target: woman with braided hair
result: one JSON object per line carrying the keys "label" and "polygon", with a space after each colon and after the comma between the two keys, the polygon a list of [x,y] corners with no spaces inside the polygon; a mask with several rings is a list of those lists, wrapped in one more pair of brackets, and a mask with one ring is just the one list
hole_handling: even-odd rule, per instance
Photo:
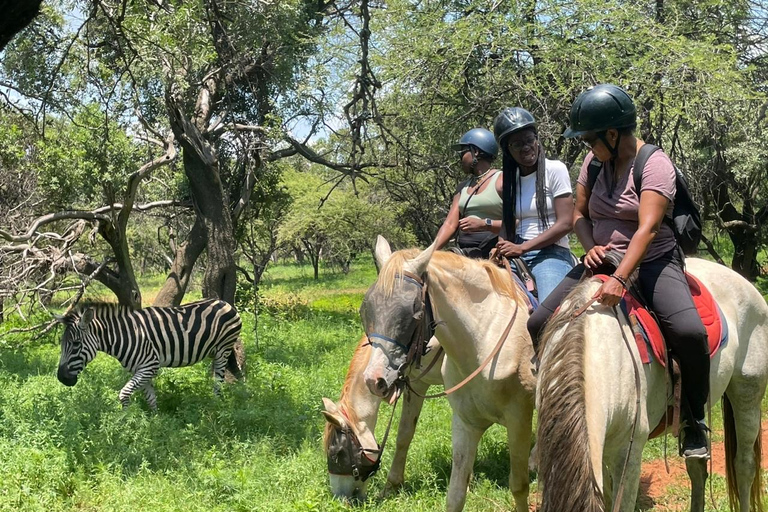
{"label": "woman with braided hair", "polygon": [[531,113],[521,107],[505,108],[497,117],[494,123],[495,135],[503,151],[503,182],[502,195],[503,203],[502,226],[499,241],[496,248],[499,255],[509,258],[520,258],[528,267],[536,282],[539,301],[544,300],[573,267],[573,260],[569,247],[567,235],[572,230],[573,204],[571,183],[566,166],[560,161],[546,159],[542,145],[538,137],[535,120]]}

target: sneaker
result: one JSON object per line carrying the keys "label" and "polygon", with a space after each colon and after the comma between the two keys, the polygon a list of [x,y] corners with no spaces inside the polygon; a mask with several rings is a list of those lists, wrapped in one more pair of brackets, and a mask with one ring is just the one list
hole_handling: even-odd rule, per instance
{"label": "sneaker", "polygon": [[708,428],[703,421],[698,421],[692,426],[686,426],[683,430],[682,455],[684,458],[705,459],[709,459],[709,451],[707,433]]}
{"label": "sneaker", "polygon": [[538,358],[537,354],[534,354],[530,361],[532,366],[531,367],[532,374],[537,377],[539,370],[540,362]]}

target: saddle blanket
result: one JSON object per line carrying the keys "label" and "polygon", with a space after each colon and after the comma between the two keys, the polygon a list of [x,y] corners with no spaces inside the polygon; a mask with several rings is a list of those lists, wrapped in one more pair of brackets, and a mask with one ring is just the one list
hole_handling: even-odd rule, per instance
{"label": "saddle blanket", "polygon": [[[664,339],[658,324],[650,311],[641,304],[636,298],[626,293],[621,303],[622,309],[628,318],[643,364],[649,364],[655,358],[662,366],[666,366],[666,349]],[[728,333],[728,327],[722,312],[720,308],[707,288],[696,278],[690,274],[686,273],[686,277],[697,309],[708,334],[710,353],[710,358],[714,356],[718,349],[727,343]],[[599,278],[604,281],[609,277],[600,274]]]}

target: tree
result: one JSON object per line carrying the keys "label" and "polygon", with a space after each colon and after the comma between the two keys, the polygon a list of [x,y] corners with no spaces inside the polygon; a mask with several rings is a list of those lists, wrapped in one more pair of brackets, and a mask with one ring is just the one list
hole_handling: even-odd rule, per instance
{"label": "tree", "polygon": [[378,189],[359,186],[357,195],[350,184],[339,186],[331,193],[331,186],[318,168],[302,171],[285,172],[285,185],[292,198],[291,209],[280,229],[279,240],[287,244],[297,240],[301,243],[312,264],[315,279],[319,278],[319,262],[324,259],[330,263],[339,265],[343,271],[348,271],[352,259],[359,253],[370,250],[377,235],[381,234],[396,245],[410,245],[414,242],[412,234],[398,221],[402,210]]}

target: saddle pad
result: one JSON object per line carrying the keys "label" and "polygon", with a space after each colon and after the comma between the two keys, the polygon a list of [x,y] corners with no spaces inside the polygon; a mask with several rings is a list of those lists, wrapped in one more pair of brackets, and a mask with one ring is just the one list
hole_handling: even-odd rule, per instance
{"label": "saddle pad", "polygon": [[[654,357],[659,361],[663,367],[666,363],[666,350],[663,335],[656,321],[648,309],[646,308],[630,294],[625,294],[621,304],[623,310],[627,316],[635,338],[643,364],[651,363]],[[690,274],[685,273],[694,302],[708,334],[710,357],[711,359],[719,348],[727,343],[728,333],[727,324],[722,312],[710,292],[700,281]],[[608,276],[598,276],[604,282]]]}
{"label": "saddle pad", "polygon": [[514,281],[520,289],[524,294],[527,300],[529,314],[531,314],[538,308],[539,304],[537,299],[527,288],[522,280],[515,271],[512,271],[512,276]]}

